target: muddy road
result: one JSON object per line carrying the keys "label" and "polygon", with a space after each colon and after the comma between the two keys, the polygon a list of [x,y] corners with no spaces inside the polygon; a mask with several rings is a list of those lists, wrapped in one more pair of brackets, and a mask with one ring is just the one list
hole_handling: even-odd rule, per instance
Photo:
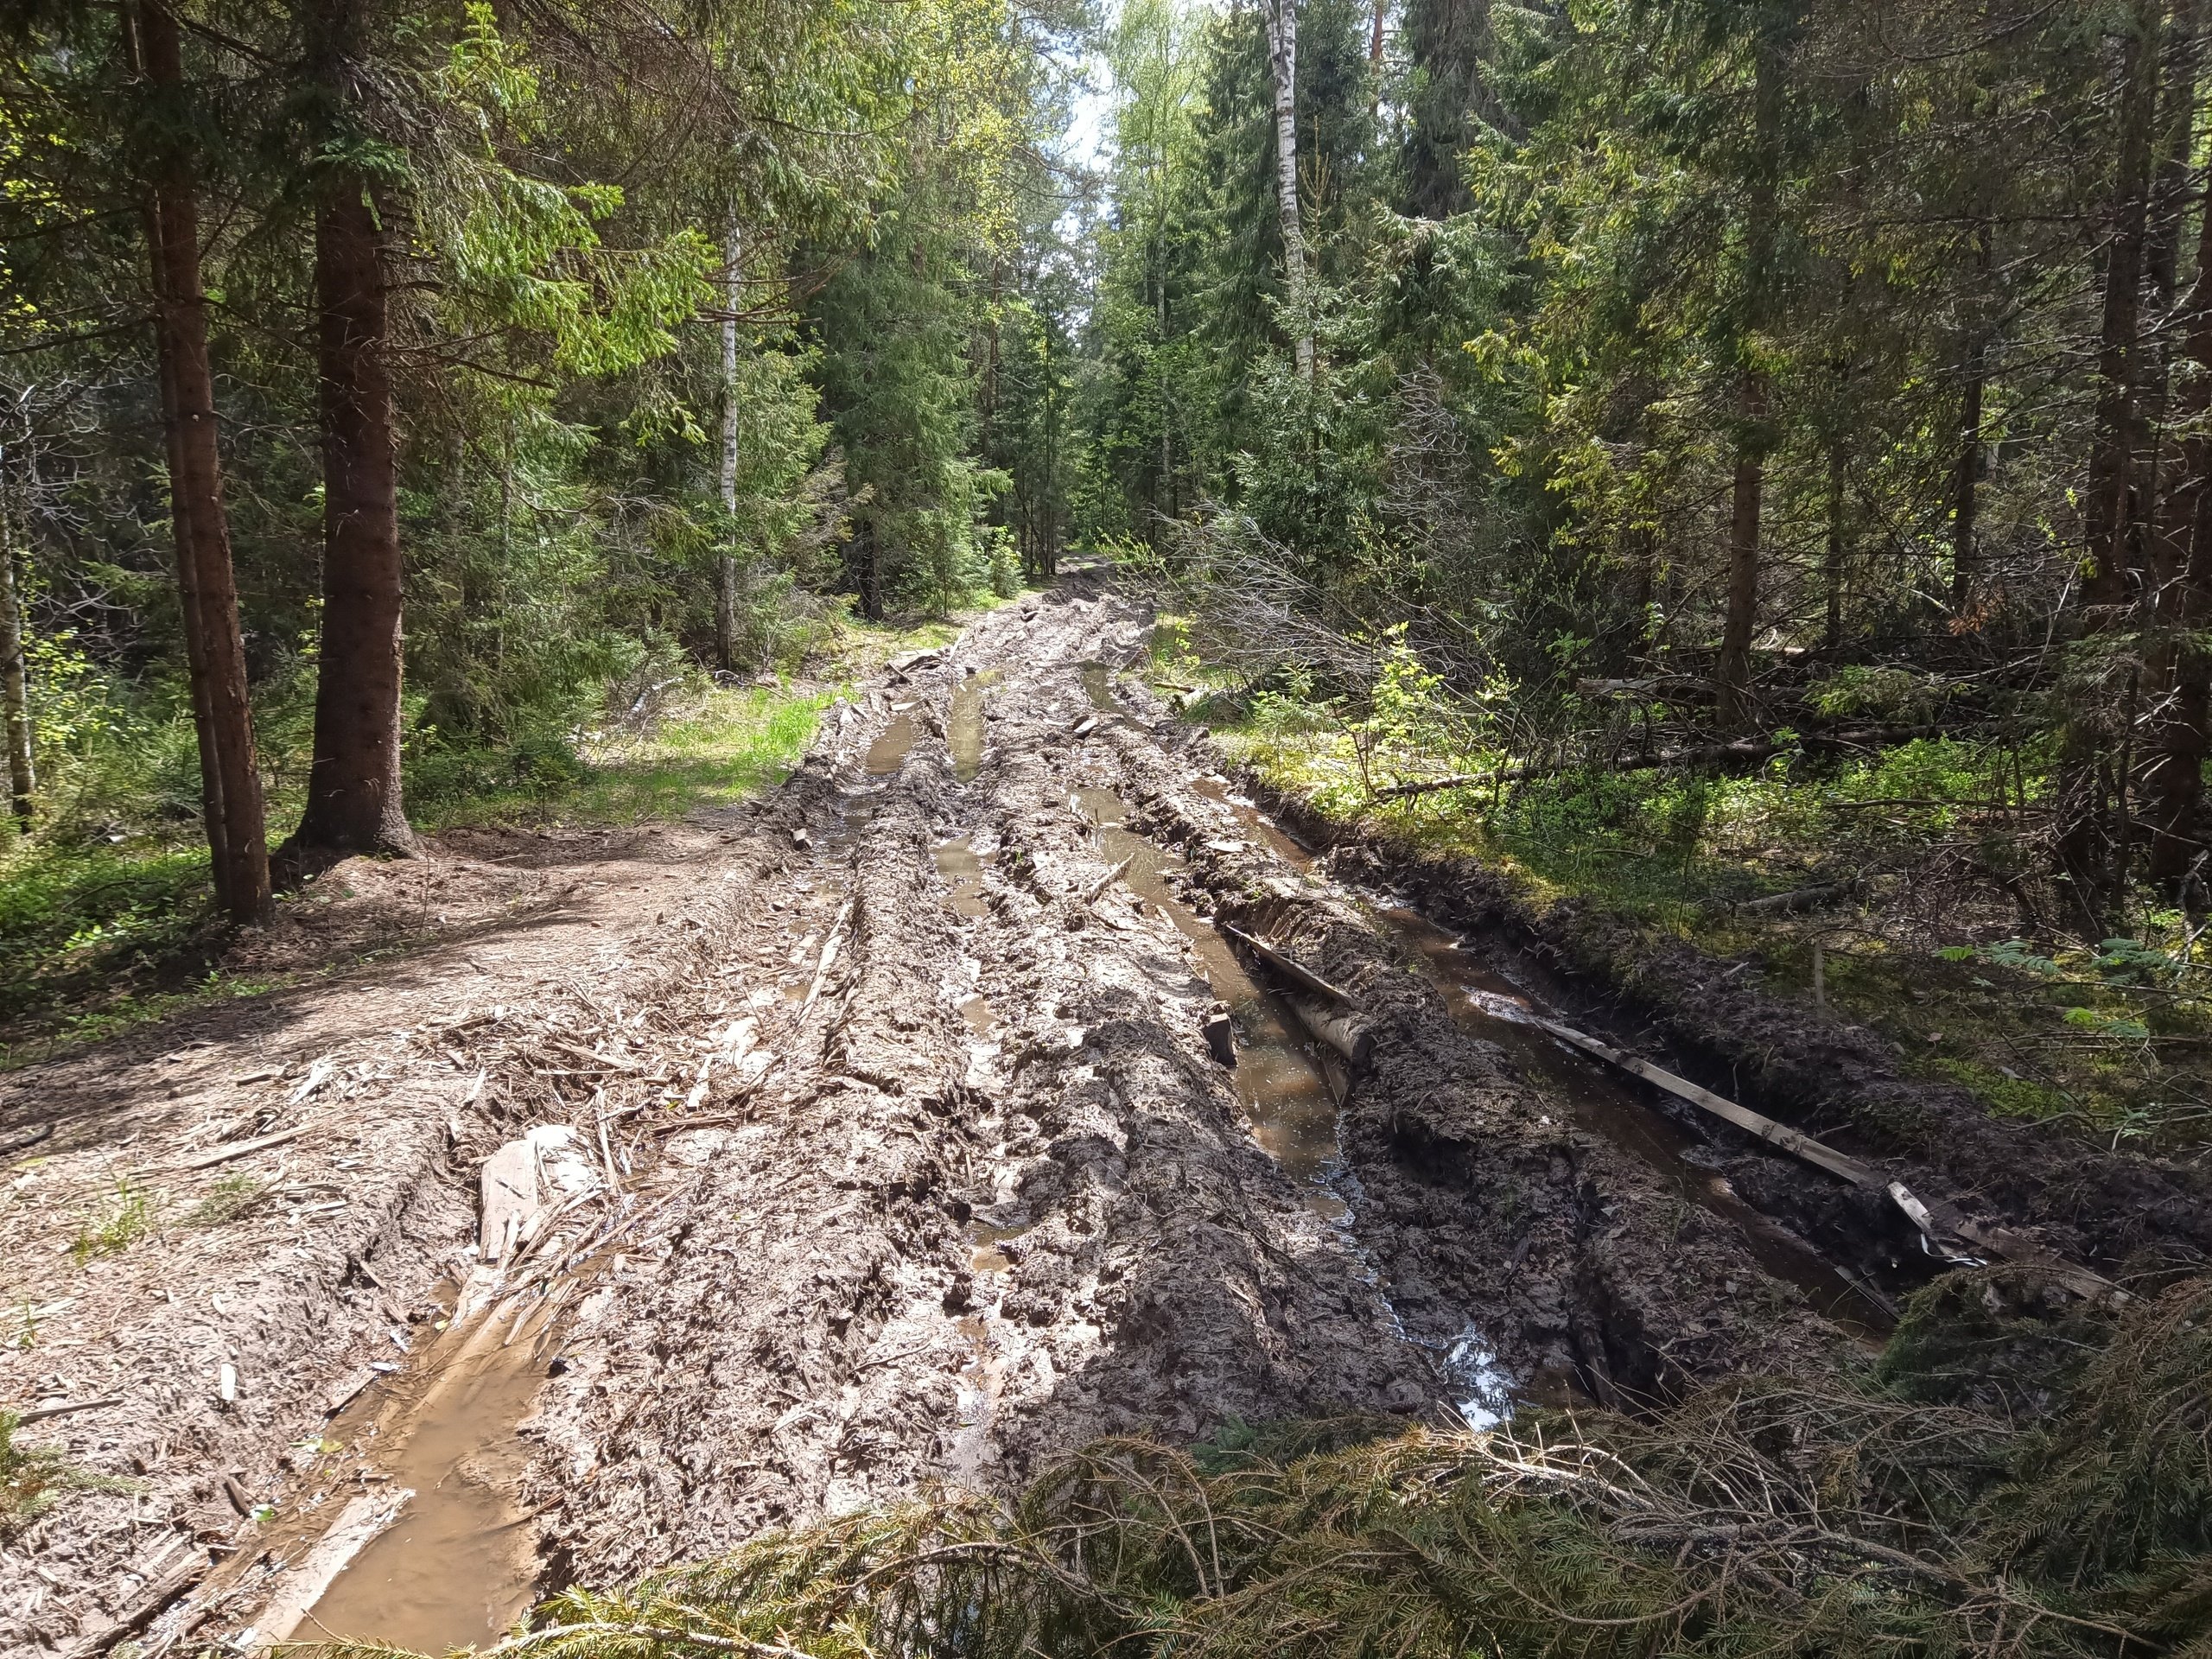
{"label": "muddy road", "polygon": [[[1541,993],[1507,951],[1457,938],[1387,892],[1336,882],[1213,768],[1214,757],[1128,674],[1150,638],[1144,609],[1081,574],[982,620],[950,648],[906,661],[830,717],[798,775],[754,806],[607,855],[562,907],[503,912],[374,985],[337,986],[269,1016],[228,1013],[10,1078],[6,1134],[59,1130],[16,1161],[6,1294],[25,1328],[0,1356],[1,1398],[48,1414],[21,1430],[94,1478],[0,1547],[0,1649],[23,1655],[360,1635],[426,1648],[491,1639],[543,1587],[607,1581],[938,1482],[1003,1491],[1084,1437],[1135,1430],[1187,1441],[1235,1421],[1344,1414],[1483,1425],[1529,1400],[1635,1406],[1736,1369],[1821,1372],[1864,1363],[1895,1296],[1929,1270],[1891,1217],[1745,1137],[1706,1131],[1524,1022]],[[161,1199],[154,1235],[110,1255],[80,1243],[136,1183]],[[1271,941],[1337,1001],[1254,953],[1240,935]]]}

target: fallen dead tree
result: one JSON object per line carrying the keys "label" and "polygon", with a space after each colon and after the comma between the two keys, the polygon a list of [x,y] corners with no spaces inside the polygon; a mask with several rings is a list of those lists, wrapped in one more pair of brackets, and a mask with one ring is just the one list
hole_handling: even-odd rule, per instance
{"label": "fallen dead tree", "polygon": [[[1943,1205],[1940,1210],[1922,1201],[1904,1183],[1810,1136],[1570,1026],[1500,1001],[1498,1013],[1535,1025],[1556,1039],[1606,1061],[1777,1149],[1859,1188],[1884,1194],[1912,1225],[1929,1253],[1957,1266],[1980,1266],[1986,1259],[2000,1259],[2036,1271],[2088,1301],[2126,1301],[2126,1293],[2091,1270],[2058,1256],[2033,1239],[2012,1230],[1980,1224]],[[1223,931],[1309,996],[1290,995],[1285,1001],[1311,1034],[1355,1063],[1364,1060],[1370,1039],[1357,998],[1309,969],[1277,947],[1231,925]]]}

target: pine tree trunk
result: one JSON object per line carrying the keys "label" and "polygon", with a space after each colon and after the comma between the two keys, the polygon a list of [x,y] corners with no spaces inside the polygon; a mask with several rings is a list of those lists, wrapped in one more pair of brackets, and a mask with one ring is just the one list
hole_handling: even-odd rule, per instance
{"label": "pine tree trunk", "polygon": [[1843,444],[1838,441],[1830,444],[1828,452],[1825,516],[1826,530],[1823,564],[1823,581],[1825,602],[1824,645],[1831,652],[1840,646],[1843,637],[1843,613],[1847,568],[1847,543],[1845,532],[1847,464]]}
{"label": "pine tree trunk", "polygon": [[[291,848],[302,856],[359,854],[416,855],[421,849],[404,813],[401,768],[404,569],[397,530],[396,440],[388,362],[389,315],[381,223],[366,176],[339,165],[324,180],[316,221],[315,277],[324,474],[323,618],[308,803]],[[338,97],[359,49],[354,0],[323,0],[316,17],[323,83]]]}
{"label": "pine tree trunk", "polygon": [[[1750,442],[1740,444],[1732,482],[1731,517],[1724,626],[1719,665],[1719,717],[1725,727],[1745,724],[1754,712],[1750,694],[1750,654],[1758,603],[1764,475],[1762,453]],[[1749,425],[1765,418],[1764,377],[1746,371],[1738,386],[1738,418]]]}
{"label": "pine tree trunk", "polygon": [[1786,21],[1764,22],[1755,42],[1753,161],[1745,219],[1745,291],[1739,350],[1747,359],[1739,369],[1737,387],[1737,451],[1733,474],[1724,628],[1717,672],[1720,721],[1726,726],[1743,726],[1755,713],[1750,690],[1750,657],[1759,601],[1764,460],[1770,446],[1770,390],[1764,372],[1751,361],[1770,308],[1776,241],[1782,105],[1787,63]]}
{"label": "pine tree trunk", "polygon": [[[725,316],[721,327],[721,363],[723,400],[720,480],[721,498],[725,515],[725,537],[734,537],[737,492],[739,422],[738,395],[740,283],[738,272],[741,250],[740,228],[733,211],[726,233]],[[737,563],[733,545],[727,544],[717,563],[716,598],[716,652],[718,666],[725,671],[734,671],[736,620]]]}
{"label": "pine tree trunk", "polygon": [[2162,503],[2155,569],[2157,593],[2152,640],[2146,664],[2154,710],[2143,779],[2143,815],[2150,836],[2148,874],[2157,881],[2178,884],[2194,873],[2202,880],[2206,846],[2196,828],[2203,801],[2203,770],[2212,747],[2212,654],[2202,648],[2202,635],[2212,627],[2212,436],[2204,429],[2212,410],[2212,168],[2207,171],[2195,283],[2181,309],[2185,328],[2181,350],[2195,372],[2184,377],[2174,417],[2183,436],[2171,486]]}
{"label": "pine tree trunk", "polygon": [[[235,920],[264,920],[273,902],[264,813],[228,529],[200,260],[197,183],[189,153],[178,143],[160,158],[148,213],[158,366],[165,423],[173,519],[203,780],[203,806],[219,901]],[[143,69],[157,98],[179,101],[184,86],[177,22],[163,0],[142,0],[136,18]]]}
{"label": "pine tree trunk", "polygon": [[1314,373],[1315,345],[1308,308],[1306,262],[1300,205],[1296,152],[1296,0],[1268,0],[1266,13],[1273,91],[1278,203],[1288,303],[1294,334],[1294,360],[1300,378],[1310,382]]}
{"label": "pine tree trunk", "polygon": [[2149,188],[2158,81],[2159,8],[2149,0],[2135,6],[2137,28],[2126,42],[2122,66],[2112,235],[2106,254],[2105,283],[2097,371],[2099,391],[2084,509],[2084,532],[2092,571],[2084,593],[2091,626],[2109,626],[2133,595],[2131,543],[2139,509],[2140,312],[2149,226]]}
{"label": "pine tree trunk", "polygon": [[1969,351],[1961,397],[1956,457],[1954,467],[1952,540],[1954,562],[1951,603],[1955,613],[1965,617],[1974,602],[1978,576],[1976,531],[1982,462],[1982,429],[1985,381],[1983,346],[1978,340]]}
{"label": "pine tree trunk", "polygon": [[[2145,352],[2142,302],[2152,227],[2150,193],[2159,86],[2163,6],[2158,0],[2137,0],[2120,65],[2113,184],[2096,376],[2099,387],[2082,512],[2089,575],[2083,588],[2082,628],[2092,634],[2123,626],[2146,592],[2142,558],[2149,468],[2143,442],[2142,394]],[[2129,779],[2113,773],[2107,760],[2133,734],[2114,730],[2111,711],[2121,700],[2103,689],[2080,702],[2065,728],[2059,766],[2060,784],[2055,849],[2084,930],[2094,938],[2106,931],[2107,905],[2118,881]],[[2139,683],[2139,672],[2129,673],[2128,685]]]}
{"label": "pine tree trunk", "polygon": [[3,467],[0,469],[0,719],[4,721],[11,812],[23,829],[29,829],[35,810],[35,779],[21,601],[15,573],[15,555]]}

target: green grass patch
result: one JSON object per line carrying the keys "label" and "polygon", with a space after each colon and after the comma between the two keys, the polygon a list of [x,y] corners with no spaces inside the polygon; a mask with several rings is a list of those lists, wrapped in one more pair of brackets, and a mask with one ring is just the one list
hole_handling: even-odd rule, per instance
{"label": "green grass patch", "polygon": [[80,1268],[97,1257],[119,1254],[156,1230],[158,1224],[158,1197],[126,1179],[118,1182],[115,1192],[97,1214],[86,1217],[69,1249],[72,1257]]}
{"label": "green grass patch", "polygon": [[[162,704],[135,721],[102,703],[104,713],[51,773],[57,791],[29,836],[0,819],[0,1029],[10,1035],[0,1070],[63,1043],[98,1041],[197,1005],[272,990],[273,982],[225,975],[217,965],[228,935],[213,914],[208,857],[194,811],[197,785],[188,720]],[[845,623],[810,680],[718,688],[694,672],[667,689],[655,719],[635,727],[611,717],[598,729],[541,732],[494,745],[416,731],[404,754],[410,817],[427,834],[474,825],[619,825],[670,820],[747,799],[779,784],[807,749],[823,709],[892,658],[950,643],[970,615],[887,624]],[[300,810],[306,766],[283,736],[305,737],[298,710],[288,704],[263,722],[270,749],[271,839],[279,839]]]}
{"label": "green grass patch", "polygon": [[457,749],[425,754],[410,780],[411,811],[419,827],[432,834],[455,827],[515,823],[620,824],[677,819],[693,810],[734,804],[780,784],[810,743],[820,713],[836,695],[833,690],[748,687],[708,690],[686,700],[679,712],[642,734],[606,735],[573,746],[543,742],[495,750]]}
{"label": "green grass patch", "polygon": [[232,1174],[220,1178],[184,1217],[186,1224],[197,1227],[213,1227],[226,1224],[250,1211],[268,1192],[268,1184],[245,1174]]}
{"label": "green grass patch", "polygon": [[137,1489],[136,1482],[94,1474],[75,1466],[59,1447],[19,1444],[20,1414],[0,1409],[0,1541],[12,1542],[53,1508],[65,1493],[80,1491],[127,1491]]}

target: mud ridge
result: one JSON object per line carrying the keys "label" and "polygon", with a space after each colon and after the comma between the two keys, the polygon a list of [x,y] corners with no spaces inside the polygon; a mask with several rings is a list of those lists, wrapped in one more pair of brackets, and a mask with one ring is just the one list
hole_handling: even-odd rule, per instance
{"label": "mud ridge", "polygon": [[[2212,1173],[2190,1165],[2118,1152],[2062,1130],[1997,1119],[1961,1088],[1904,1074],[1895,1046],[1875,1034],[1750,983],[1739,963],[1720,961],[1680,940],[1654,940],[1573,900],[1536,910],[1500,875],[1469,858],[1433,856],[1389,836],[1352,836],[1243,768],[1238,785],[1328,855],[1329,868],[1345,880],[1398,893],[1446,925],[1488,943],[1507,974],[1535,979],[1586,1025],[1780,1121],[1892,1169],[1917,1192],[1946,1200],[1970,1217],[2033,1229],[2050,1247],[2113,1277],[2183,1268],[2212,1252]],[[1746,1198],[1874,1274],[1906,1268],[1898,1251],[1873,1242],[1894,1236],[1874,1199],[1787,1166],[1732,1132],[1679,1116],[1685,1127],[1712,1141],[1719,1162]]]}
{"label": "mud ridge", "polygon": [[1446,1351],[1471,1326],[1532,1392],[1634,1408],[1678,1392],[1691,1382],[1742,1370],[1821,1371],[1854,1363],[1857,1346],[1790,1285],[1771,1277],[1735,1230],[1679,1199],[1653,1173],[1569,1121],[1567,1113],[1519,1075],[1502,1051],[1461,1031],[1435,990],[1349,902],[1313,883],[1294,880],[1270,851],[1202,817],[1146,745],[1124,741],[1121,759],[1154,836],[1185,851],[1194,894],[1230,924],[1271,938],[1362,1003],[1369,1033],[1344,1112],[1343,1147],[1360,1194],[1357,1227],[1383,1267],[1391,1300],[1411,1332]]}

